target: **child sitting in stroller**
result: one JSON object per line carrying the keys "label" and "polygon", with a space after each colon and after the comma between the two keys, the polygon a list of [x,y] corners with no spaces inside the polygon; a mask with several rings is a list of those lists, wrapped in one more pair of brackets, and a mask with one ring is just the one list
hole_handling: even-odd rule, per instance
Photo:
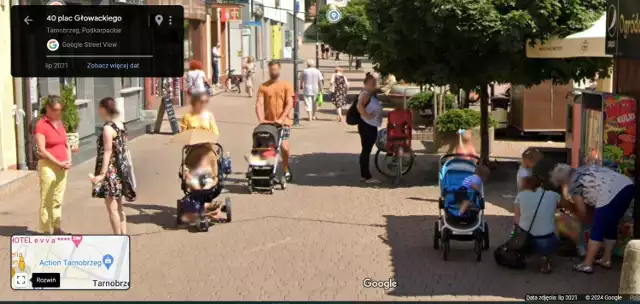
{"label": "child sitting in stroller", "polygon": [[245,156],[246,161],[251,165],[258,166],[270,165],[275,163],[275,158],[277,157],[277,153],[275,145],[271,145],[267,148],[260,148],[252,149],[251,153]]}
{"label": "child sitting in stroller", "polygon": [[188,191],[188,195],[182,200],[183,217],[185,222],[192,223],[196,221],[200,213],[201,208],[207,211],[206,216],[213,220],[223,219],[222,215],[221,204],[217,202],[208,203],[220,194],[218,171],[218,156],[211,144],[200,144],[188,148],[183,169],[183,181]]}
{"label": "child sitting in stroller", "polygon": [[[467,177],[463,180],[462,187],[469,190],[473,190],[480,194],[484,198],[483,187],[483,183],[487,178],[490,172],[489,168],[483,165],[479,165],[476,169],[475,173]],[[469,209],[470,211],[471,202],[469,199],[461,200],[459,211],[459,216],[463,216]]]}

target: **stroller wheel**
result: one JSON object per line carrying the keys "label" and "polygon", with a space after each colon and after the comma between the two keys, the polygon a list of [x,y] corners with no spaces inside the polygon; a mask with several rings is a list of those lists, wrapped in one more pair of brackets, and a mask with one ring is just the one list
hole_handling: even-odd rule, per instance
{"label": "stroller wheel", "polygon": [[231,200],[228,196],[225,200],[225,204],[223,207],[226,214],[227,220],[227,222],[231,222],[232,220],[231,204]]}
{"label": "stroller wheel", "polygon": [[451,233],[449,229],[445,228],[443,228],[441,232],[440,241],[441,239],[441,246],[442,256],[444,261],[447,261],[450,249],[450,242],[449,238],[450,234]]}
{"label": "stroller wheel", "polygon": [[281,190],[285,190],[287,185],[287,181],[285,176],[281,176],[279,179],[279,182]]}
{"label": "stroller wheel", "polygon": [[440,241],[440,237],[439,224],[436,220],[436,222],[434,222],[434,228],[433,243],[433,247],[436,251],[437,250],[439,249]]}
{"label": "stroller wheel", "polygon": [[483,249],[485,250],[489,250],[490,246],[489,229],[489,227],[487,223],[485,221],[484,225],[483,238]]}
{"label": "stroller wheel", "polygon": [[480,262],[482,259],[483,245],[483,241],[482,237],[477,237],[475,241],[475,245],[476,261]]}
{"label": "stroller wheel", "polygon": [[197,218],[196,225],[199,231],[203,232],[207,232],[209,228],[210,224],[209,220],[206,218],[202,216],[201,216]]}
{"label": "stroller wheel", "polygon": [[176,211],[177,209],[176,216],[176,226],[180,226],[183,225],[182,216],[181,200],[177,200],[177,206]]}
{"label": "stroller wheel", "polygon": [[450,243],[448,240],[444,241],[443,239],[441,246],[443,260],[446,261],[448,260],[448,257],[450,249]]}

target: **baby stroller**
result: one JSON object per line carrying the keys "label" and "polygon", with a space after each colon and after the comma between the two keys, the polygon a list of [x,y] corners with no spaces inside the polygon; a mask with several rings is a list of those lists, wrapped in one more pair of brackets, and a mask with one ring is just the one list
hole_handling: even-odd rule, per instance
{"label": "baby stroller", "polygon": [[[181,181],[181,188],[185,196],[177,201],[177,213],[176,226],[180,226],[184,224],[183,219],[185,204],[199,204],[198,215],[196,222],[196,226],[199,231],[206,232],[211,225],[211,221],[206,215],[207,210],[203,207],[205,203],[211,203],[221,194],[224,187],[224,180],[231,170],[229,160],[222,157],[223,153],[223,149],[221,145],[217,143],[213,144],[208,143],[187,145],[182,148],[182,158],[179,172],[178,174]],[[191,150],[202,147],[211,147],[217,156],[217,182],[212,188],[199,190],[191,190],[188,183],[184,175],[184,168],[186,168],[185,159]],[[231,201],[228,196],[219,210],[226,213],[226,223],[231,222],[232,218],[231,207]]]}
{"label": "baby stroller", "polygon": [[[448,259],[451,240],[462,241],[475,241],[476,260],[481,262],[483,250],[489,250],[489,229],[484,217],[484,203],[483,192],[465,188],[462,184],[465,178],[474,174],[480,160],[477,156],[474,160],[467,159],[468,155],[456,154],[447,154],[440,158],[439,184],[441,195],[439,199],[439,217],[435,224],[434,231],[433,246],[436,250],[440,249],[444,260]],[[459,214],[460,203],[465,200],[471,201],[468,211],[463,214]]]}
{"label": "baby stroller", "polygon": [[270,194],[274,194],[276,185],[279,185],[283,191],[286,187],[287,181],[285,176],[276,177],[277,164],[280,154],[280,149],[284,134],[284,130],[280,124],[266,123],[257,126],[253,132],[253,144],[251,154],[254,155],[258,154],[263,155],[269,153],[269,160],[263,160],[254,162],[250,161],[247,174],[248,184],[248,189],[249,193],[258,192],[266,192]]}

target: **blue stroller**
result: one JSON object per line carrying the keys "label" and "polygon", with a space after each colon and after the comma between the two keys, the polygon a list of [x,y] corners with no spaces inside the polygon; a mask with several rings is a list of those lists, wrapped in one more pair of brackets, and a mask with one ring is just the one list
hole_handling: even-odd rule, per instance
{"label": "blue stroller", "polygon": [[[439,184],[441,195],[439,199],[439,218],[435,223],[433,243],[434,250],[440,249],[444,260],[448,259],[451,240],[462,241],[475,241],[476,261],[482,261],[482,250],[489,250],[489,230],[484,218],[484,202],[483,191],[479,192],[462,186],[464,179],[474,174],[480,160],[477,156],[472,160],[468,160],[469,155],[453,154],[448,154],[440,157]],[[463,200],[469,200],[471,203],[468,211],[463,214],[459,214],[459,208]]]}

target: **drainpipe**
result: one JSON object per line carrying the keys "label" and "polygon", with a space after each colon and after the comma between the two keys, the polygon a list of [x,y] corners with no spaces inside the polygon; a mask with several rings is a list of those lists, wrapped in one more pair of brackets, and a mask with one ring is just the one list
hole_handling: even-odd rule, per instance
{"label": "drainpipe", "polygon": [[14,96],[14,108],[13,112],[15,119],[16,126],[15,127],[16,136],[17,168],[19,170],[27,170],[26,158],[25,139],[25,112],[23,109],[24,95],[23,78],[13,78]]}

